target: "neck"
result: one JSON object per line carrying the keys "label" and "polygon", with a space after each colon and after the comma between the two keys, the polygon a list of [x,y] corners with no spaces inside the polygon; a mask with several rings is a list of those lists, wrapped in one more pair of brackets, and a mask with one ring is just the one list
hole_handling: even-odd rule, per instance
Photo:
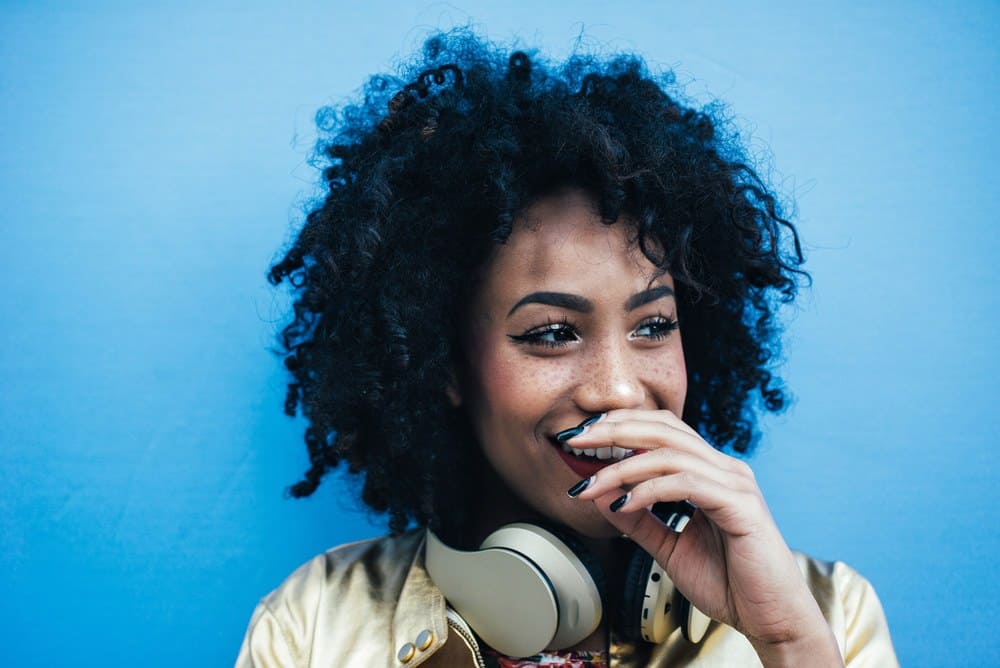
{"label": "neck", "polygon": [[[489,466],[478,477],[477,485],[479,489],[495,490],[491,495],[491,502],[479,504],[471,521],[471,529],[463,539],[462,549],[476,549],[490,533],[507,524],[518,522],[542,524],[553,524],[553,522],[518,498]],[[623,552],[627,553],[632,545],[629,541],[618,538],[591,538],[575,532],[567,526],[563,529],[570,532],[604,565],[606,573],[614,573],[620,571],[623,565],[619,562]]]}
{"label": "neck", "polygon": [[[488,535],[502,526],[515,522],[523,522],[545,524],[550,522],[542,515],[518,499],[491,471],[481,481],[481,489],[498,490],[492,496],[494,502],[481,504],[477,510],[469,532],[460,548],[471,550],[478,548]],[[617,538],[591,538],[574,533],[576,538],[599,562],[605,575],[606,592],[617,592],[623,589],[623,576],[627,560],[635,546],[630,541]],[[601,623],[593,633],[576,645],[564,649],[576,651],[606,651],[609,645],[608,620],[613,618],[615,611],[606,609]],[[613,605],[617,597],[611,594],[609,603]]]}
{"label": "neck", "polygon": [[[492,497],[498,501],[480,504],[473,519],[471,531],[465,536],[461,549],[476,550],[488,535],[502,526],[516,522],[524,522],[542,524],[552,524],[544,516],[524,503],[502,483],[493,471],[489,469],[480,480],[481,489],[492,489],[497,491]],[[635,545],[630,540],[618,538],[592,538],[573,532],[575,537],[601,564],[609,592],[621,591],[624,569]],[[568,527],[562,527],[568,531],[573,531]]]}

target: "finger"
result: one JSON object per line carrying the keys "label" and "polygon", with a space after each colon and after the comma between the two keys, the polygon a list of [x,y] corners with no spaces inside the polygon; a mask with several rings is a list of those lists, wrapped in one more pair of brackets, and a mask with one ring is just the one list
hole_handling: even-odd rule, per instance
{"label": "finger", "polygon": [[626,536],[655,558],[662,564],[666,564],[680,535],[667,528],[650,510],[643,508],[636,510],[612,512],[608,507],[617,497],[616,493],[612,492],[593,500],[599,511],[620,533]]}
{"label": "finger", "polygon": [[657,422],[665,424],[687,433],[696,438],[700,444],[702,449],[707,455],[714,456],[721,466],[741,471],[746,465],[744,460],[732,456],[716,448],[706,441],[695,429],[674,413],[667,409],[655,410],[617,409],[606,413],[605,421],[616,422],[631,420]]}
{"label": "finger", "polygon": [[591,477],[589,483],[581,490],[571,495],[585,499],[593,499],[606,492],[636,485],[651,479],[684,471],[695,473],[720,485],[742,489],[748,487],[745,482],[727,471],[720,470],[712,463],[682,451],[670,449],[659,449],[628,458],[604,468]]}
{"label": "finger", "polygon": [[639,421],[657,421],[674,427],[687,432],[698,437],[698,432],[669,409],[655,410],[623,409],[617,409],[608,412],[606,419],[614,421],[641,420]]}
{"label": "finger", "polygon": [[635,512],[657,502],[687,500],[694,504],[703,514],[723,531],[734,536],[748,535],[759,529],[770,517],[762,498],[756,494],[730,489],[702,476],[687,471],[660,477],[638,484],[624,496],[614,501],[615,512]]}
{"label": "finger", "polygon": [[685,430],[661,420],[612,420],[610,412],[607,418],[590,426],[582,433],[567,439],[566,443],[572,448],[585,449],[601,447],[617,447],[629,450],[655,450],[667,447],[680,449],[713,462],[716,467],[734,471],[739,460],[722,453],[715,449],[694,432]]}
{"label": "finger", "polygon": [[641,420],[612,420],[608,418],[589,426],[585,431],[566,440],[566,443],[575,448],[589,448],[597,446],[616,446],[634,450],[640,449],[649,450],[664,447],[668,442],[676,447],[682,447],[692,452],[703,450],[714,450],[698,436],[661,421]]}

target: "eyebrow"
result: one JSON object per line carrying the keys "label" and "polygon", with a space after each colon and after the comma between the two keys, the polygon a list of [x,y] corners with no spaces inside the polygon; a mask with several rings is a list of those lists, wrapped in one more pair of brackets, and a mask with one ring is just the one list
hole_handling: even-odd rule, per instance
{"label": "eyebrow", "polygon": [[[591,301],[581,296],[568,293],[542,291],[528,294],[517,302],[507,314],[507,319],[519,308],[527,304],[534,303],[554,306],[584,313],[589,313],[593,311],[594,306]],[[673,289],[664,285],[645,290],[631,296],[622,307],[627,312],[633,310],[658,299],[674,295]]]}
{"label": "eyebrow", "polygon": [[628,299],[624,306],[624,311],[631,311],[653,301],[666,297],[674,295],[673,289],[665,285],[662,285],[637,293]]}

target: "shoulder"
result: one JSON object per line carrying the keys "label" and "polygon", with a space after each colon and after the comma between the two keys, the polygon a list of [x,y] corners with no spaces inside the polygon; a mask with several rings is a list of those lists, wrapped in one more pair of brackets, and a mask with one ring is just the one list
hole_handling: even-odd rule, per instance
{"label": "shoulder", "polygon": [[838,640],[847,666],[898,666],[885,615],[878,597],[872,584],[855,569],[841,561],[824,561],[796,551],[794,555],[808,585]]}
{"label": "shoulder", "polygon": [[382,632],[394,614],[395,606],[411,566],[423,541],[423,531],[415,530],[396,536],[386,536],[338,546],[316,556],[299,567],[274,590],[262,599],[254,611],[237,662],[237,666],[302,666],[311,664],[317,651],[323,652],[323,645],[342,646],[351,638],[339,637],[338,628],[356,639],[366,634]]}
{"label": "shoulder", "polygon": [[841,561],[825,561],[797,551],[793,551],[797,563],[809,587],[824,613],[842,612],[846,614],[855,611],[869,597],[874,597],[874,589],[867,579],[852,567]]}
{"label": "shoulder", "polygon": [[334,547],[316,556],[296,569],[284,582],[262,600],[264,606],[275,609],[285,606],[294,601],[300,605],[312,602],[317,603],[325,595],[342,593],[344,588],[354,588],[361,584],[370,584],[384,596],[387,590],[391,591],[397,579],[400,586],[423,539],[423,532],[416,530],[397,536],[386,536],[359,541]]}

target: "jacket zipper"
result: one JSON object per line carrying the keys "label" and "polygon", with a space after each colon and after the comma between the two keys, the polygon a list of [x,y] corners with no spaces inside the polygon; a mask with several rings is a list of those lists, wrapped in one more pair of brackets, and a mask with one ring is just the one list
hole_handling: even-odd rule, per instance
{"label": "jacket zipper", "polygon": [[487,668],[480,652],[478,644],[466,622],[450,606],[446,608],[446,620],[449,626],[461,635],[473,652],[478,668]]}

